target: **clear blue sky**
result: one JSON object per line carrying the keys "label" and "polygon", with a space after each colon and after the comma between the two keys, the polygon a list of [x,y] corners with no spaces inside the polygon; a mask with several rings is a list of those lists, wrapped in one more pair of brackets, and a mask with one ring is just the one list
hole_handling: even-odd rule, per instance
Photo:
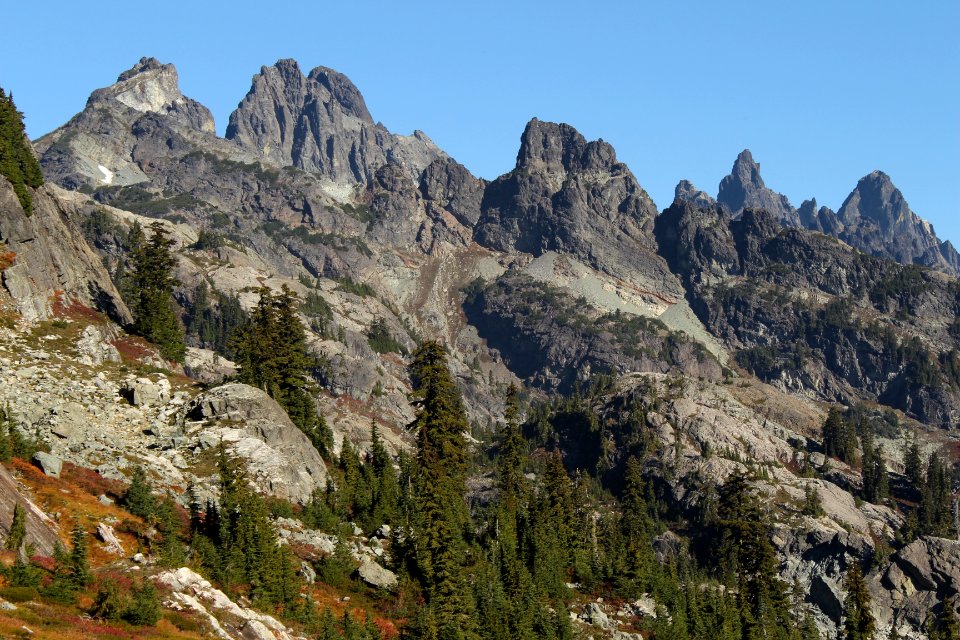
{"label": "clear blue sky", "polygon": [[877,168],[889,173],[917,213],[933,222],[940,236],[960,245],[960,40],[960,1],[657,2],[626,1],[350,2],[115,2],[18,2],[6,7],[4,36],[0,42],[0,85],[13,92],[32,137],[50,131],[81,109],[92,89],[108,85],[145,54],[176,64],[184,93],[212,109],[220,132],[259,68],[286,56],[296,58],[305,70],[324,64],[348,74],[364,95],[373,116],[399,134],[422,128],[436,143],[478,175],[491,179],[513,167],[522,128],[531,117],[570,123],[588,137],[609,140],[661,208],[671,203],[674,185],[685,177],[713,195],[741,148],[751,148],[768,185],[786,194],[796,207],[808,196],[837,209],[859,178]]}

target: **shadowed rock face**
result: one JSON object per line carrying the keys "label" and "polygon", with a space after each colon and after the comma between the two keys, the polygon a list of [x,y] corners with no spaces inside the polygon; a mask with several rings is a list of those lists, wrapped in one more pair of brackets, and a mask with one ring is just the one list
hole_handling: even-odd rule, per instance
{"label": "shadowed rock face", "polygon": [[271,67],[265,67],[255,76],[250,90],[230,117],[226,137],[273,164],[294,167],[322,175],[340,184],[365,184],[371,182],[377,169],[390,162],[402,165],[415,181],[434,159],[445,155],[420,130],[409,136],[393,135],[381,125],[375,124],[359,91],[347,77],[326,67],[317,67],[305,77],[294,60],[281,60]]}
{"label": "shadowed rock face", "polygon": [[614,149],[602,140],[589,142],[571,126],[533,120],[527,126],[522,136],[516,168],[488,185],[481,204],[481,212],[473,237],[482,245],[501,251],[520,251],[538,256],[548,251],[568,254],[605,273],[632,281],[654,282],[661,290],[671,294],[679,293],[676,281],[660,257],[656,255],[652,232],[657,211],[655,205],[625,164],[618,161]]}
{"label": "shadowed rock face", "polygon": [[941,242],[937,237],[932,226],[914,213],[899,190],[884,172],[875,171],[860,180],[836,214],[822,209],[808,226],[834,235],[851,245],[871,254],[892,259],[904,264],[918,264],[935,268],[952,273],[960,272],[960,256],[949,241]]}
{"label": "shadowed rock face", "polygon": [[68,217],[75,206],[67,194],[55,186],[47,184],[35,191],[33,216],[26,217],[10,183],[0,176],[0,239],[7,247],[2,250],[16,253],[13,264],[0,274],[3,287],[16,304],[19,311],[28,319],[48,318],[58,294],[64,304],[77,302],[106,313],[123,325],[133,319],[115,288],[100,259],[86,243],[81,233]]}
{"label": "shadowed rock face", "polygon": [[767,188],[760,174],[760,165],[755,162],[750,151],[746,149],[739,154],[734,164],[730,175],[726,176],[720,183],[717,201],[726,207],[735,219],[747,208],[761,209],[770,212],[778,222],[787,226],[800,226],[800,218],[785,196]]}

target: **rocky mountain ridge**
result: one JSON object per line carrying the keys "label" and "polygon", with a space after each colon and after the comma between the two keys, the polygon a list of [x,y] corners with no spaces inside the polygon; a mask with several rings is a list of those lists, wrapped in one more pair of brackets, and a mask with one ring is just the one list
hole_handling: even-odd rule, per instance
{"label": "rocky mountain ridge", "polygon": [[[955,275],[960,274],[960,255],[949,241],[940,241],[930,223],[922,219],[910,209],[903,195],[893,184],[889,176],[881,171],[875,171],[862,178],[837,212],[823,206],[818,209],[815,198],[803,202],[796,210],[786,197],[768,188],[760,175],[760,166],[747,148],[738,155],[729,175],[721,180],[716,201],[735,219],[747,208],[768,211],[782,226],[812,229],[835,237],[860,250],[875,256],[891,259],[902,264],[915,264],[933,268]],[[699,208],[709,208],[715,200],[685,180],[676,185],[675,201],[691,202]]]}
{"label": "rocky mountain ridge", "polygon": [[[187,371],[204,371],[214,389],[201,391],[172,372],[135,374],[121,368],[167,365],[152,359],[116,362],[130,343],[117,327],[68,313],[98,307],[123,324],[130,318],[110,278],[124,258],[129,228],[161,217],[175,239],[180,314],[188,326],[201,288],[251,309],[259,286],[289,287],[311,305],[301,309],[311,348],[324,364],[317,403],[338,439],[365,447],[371,418],[383,425],[393,452],[408,446],[411,412],[404,356],[424,337],[441,337],[478,438],[495,431],[503,415],[503,389],[520,382],[534,399],[575,398],[611,378],[614,384],[559,421],[547,446],[562,451],[567,465],[614,487],[629,455],[646,455],[648,476],[676,517],[688,519],[703,493],[736,471],[756,473],[755,486],[777,504],[776,545],[781,578],[798,581],[821,630],[832,633],[840,619],[843,573],[857,560],[868,564],[896,542],[906,517],[892,506],[862,502],[860,469],[824,457],[820,431],[827,402],[889,409],[929,449],[952,444],[960,409],[959,287],[955,278],[911,263],[936,258],[933,243],[916,242],[895,257],[909,266],[869,255],[899,252],[882,233],[929,232],[884,175],[871,175],[836,214],[809,201],[798,210],[765,185],[749,152],[742,153],[716,200],[684,181],[673,205],[661,213],[609,144],[585,140],[572,126],[532,120],[522,135],[515,169],[488,184],[420,136],[397,137],[374,123],[357,88],[343,76],[321,66],[305,76],[291,60],[263,68],[233,116],[226,140],[216,137],[208,111],[180,94],[174,68],[146,58],[106,89],[95,91],[83,112],[35,145],[49,180],[78,190],[43,187],[32,232],[0,231],[17,258],[4,272],[5,294],[28,322],[5,331],[10,345],[0,364],[14,412],[28,430],[38,427],[55,455],[121,480],[130,469],[110,466],[101,457],[120,454],[141,461],[169,485],[212,484],[198,469],[219,439],[245,462],[260,491],[301,504],[327,480],[326,466],[265,393],[242,385],[219,384],[231,368],[193,336]],[[868,575],[881,626],[918,639],[930,608],[956,591],[957,547],[950,541],[924,536],[876,564]],[[882,440],[894,482],[903,468],[905,437]],[[28,252],[66,235],[76,242],[50,257]],[[15,231],[24,224],[4,198],[0,223]],[[823,516],[800,513],[809,490],[823,501]],[[646,432],[660,445],[648,455],[636,448]],[[802,228],[834,216],[833,230]],[[68,305],[48,302],[62,288]],[[581,620],[603,619],[595,606]]]}

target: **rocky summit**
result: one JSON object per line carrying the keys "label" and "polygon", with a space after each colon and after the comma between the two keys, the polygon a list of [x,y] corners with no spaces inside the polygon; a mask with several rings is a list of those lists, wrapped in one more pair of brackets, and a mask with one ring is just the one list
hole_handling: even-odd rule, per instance
{"label": "rocky summit", "polygon": [[[561,638],[760,637],[793,640],[836,637],[947,638],[960,604],[960,546],[956,521],[960,407],[960,255],[909,207],[887,174],[870,173],[835,211],[810,198],[798,208],[765,184],[750,150],[742,151],[714,197],[684,179],[662,211],[608,142],[587,139],[569,124],[531,119],[519,136],[515,167],[495,180],[482,180],[419,131],[399,136],[375,121],[354,82],[326,66],[304,73],[293,59],[260,68],[220,138],[209,110],[181,93],[174,66],[144,57],[109,86],[94,90],[81,113],[33,143],[8,126],[2,143],[39,162],[45,183],[36,187],[9,171],[0,178],[0,529],[0,635],[264,638]],[[849,626],[869,621],[873,635],[850,636]]]}

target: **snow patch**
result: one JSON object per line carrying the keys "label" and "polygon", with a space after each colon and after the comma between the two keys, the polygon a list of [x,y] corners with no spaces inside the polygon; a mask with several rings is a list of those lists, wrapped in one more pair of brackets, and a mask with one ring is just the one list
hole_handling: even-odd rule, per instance
{"label": "snow patch", "polygon": [[98,163],[98,169],[103,175],[102,182],[108,185],[112,184],[115,174],[111,171],[102,165]]}

